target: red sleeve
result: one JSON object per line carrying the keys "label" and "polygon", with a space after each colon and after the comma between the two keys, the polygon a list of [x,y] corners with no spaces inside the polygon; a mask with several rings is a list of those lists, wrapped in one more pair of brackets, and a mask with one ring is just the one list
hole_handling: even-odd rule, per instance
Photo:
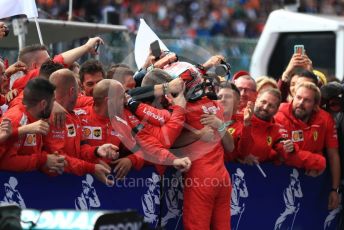
{"label": "red sleeve", "polygon": [[12,127],[12,131],[11,138],[16,139],[18,139],[19,135],[18,127]]}
{"label": "red sleeve", "polygon": [[64,170],[65,172],[73,174],[78,176],[82,176],[88,173],[92,174],[95,173],[95,164],[93,163],[87,162],[83,160],[66,155],[64,156],[66,156],[67,164],[67,165]]}
{"label": "red sleeve", "polygon": [[146,121],[151,124],[157,126],[161,126],[165,124],[170,118],[171,117],[171,113],[167,110],[163,109],[158,109],[153,107],[149,105],[144,103],[140,103],[134,113],[139,119],[140,120]]}
{"label": "red sleeve", "polygon": [[314,153],[307,151],[298,149],[298,147],[296,147],[295,151],[291,153],[287,153],[284,158],[283,160],[284,160],[286,165],[298,168],[303,168],[306,170],[310,170],[323,171],[326,167],[326,161],[325,157],[320,154]]}
{"label": "red sleeve", "polygon": [[5,103],[6,105],[6,99],[4,95],[0,94],[0,106],[4,105]]}
{"label": "red sleeve", "polygon": [[33,69],[25,75],[18,79],[14,81],[13,86],[12,84],[12,89],[17,89],[19,94],[23,89],[24,89],[29,80],[34,79],[32,78],[38,77],[39,73],[39,69]]}
{"label": "red sleeve", "polygon": [[174,106],[172,107],[173,111],[172,114],[170,118],[161,128],[161,132],[162,136],[158,139],[163,145],[165,148],[169,148],[172,146],[184,127],[185,117],[185,111],[182,107],[178,106]]}
{"label": "red sleeve", "polygon": [[143,158],[143,154],[142,151],[139,151],[135,153],[127,156],[127,158],[131,161],[133,166],[135,170],[141,170],[144,165],[145,162]]}
{"label": "red sleeve", "polygon": [[96,162],[101,158],[96,157],[96,155],[94,153],[97,147],[98,146],[92,146],[88,144],[81,144],[80,153],[80,154],[79,158],[91,162]]}
{"label": "red sleeve", "polygon": [[148,133],[140,131],[136,136],[136,139],[144,152],[143,156],[146,161],[155,163],[156,164],[166,164],[171,165],[176,158],[173,154],[160,143],[158,139],[155,138],[155,137]]}
{"label": "red sleeve", "polygon": [[37,153],[33,153],[30,155],[18,155],[18,148],[15,146],[18,146],[16,142],[14,146],[13,144],[8,150],[7,153],[5,153],[1,159],[0,164],[0,170],[3,170],[17,172],[25,172],[38,170],[42,168],[45,164],[47,160],[47,156],[45,152]]}
{"label": "red sleeve", "polygon": [[237,148],[238,156],[243,157],[244,157],[250,154],[252,150],[252,146],[254,145],[254,141],[251,134],[251,125],[249,126],[244,126],[242,123],[242,130],[237,142]]}
{"label": "red sleeve", "polygon": [[338,139],[337,135],[336,126],[334,120],[331,115],[327,114],[328,116],[327,115],[326,133],[326,141],[325,146],[328,148],[338,148]]}
{"label": "red sleeve", "polygon": [[59,54],[59,55],[54,56],[53,60],[55,63],[59,63],[65,65],[63,66],[67,68],[68,66],[68,65],[64,63],[64,59],[62,55],[63,54]]}

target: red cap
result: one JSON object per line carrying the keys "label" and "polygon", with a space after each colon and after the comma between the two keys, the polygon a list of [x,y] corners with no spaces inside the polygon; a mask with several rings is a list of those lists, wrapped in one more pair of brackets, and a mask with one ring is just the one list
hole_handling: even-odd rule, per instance
{"label": "red cap", "polygon": [[248,75],[246,76],[250,76],[250,73],[244,70],[240,70],[236,72],[233,76],[232,80],[234,81],[240,77],[243,76]]}

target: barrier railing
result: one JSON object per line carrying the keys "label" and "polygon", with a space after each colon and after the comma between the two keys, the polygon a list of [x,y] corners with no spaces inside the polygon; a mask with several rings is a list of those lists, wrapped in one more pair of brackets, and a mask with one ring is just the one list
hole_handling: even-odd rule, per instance
{"label": "barrier railing", "polygon": [[[36,229],[91,229],[97,217],[102,214],[104,210],[114,210],[118,211],[132,209],[137,210],[152,227],[162,226],[168,229],[182,229],[182,218],[183,188],[181,174],[173,169],[168,170],[161,178],[152,167],[146,167],[139,172],[131,171],[125,180],[116,182],[112,188],[99,182],[90,175],[79,177],[68,175],[49,177],[40,173],[0,173],[0,199],[0,203],[16,203],[25,209],[36,209],[37,211],[27,210],[22,213],[22,219],[37,222]],[[336,229],[342,206],[332,211],[327,210],[328,195],[330,188],[330,176],[328,171],[316,178],[306,176],[303,171],[283,166],[277,166],[270,164],[261,164],[261,166],[268,177],[263,177],[256,167],[237,164],[227,164],[228,168],[231,173],[232,185],[231,212],[231,221],[232,229],[302,229],[306,230],[329,229]],[[74,213],[62,211],[46,212],[40,215],[40,211],[52,209],[88,210],[93,212]],[[216,186],[218,182],[209,178],[209,183],[200,185],[195,180],[193,186]]]}

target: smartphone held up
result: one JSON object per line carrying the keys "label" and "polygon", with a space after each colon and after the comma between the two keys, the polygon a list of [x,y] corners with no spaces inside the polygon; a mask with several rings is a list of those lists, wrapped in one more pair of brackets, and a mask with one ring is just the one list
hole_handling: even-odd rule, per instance
{"label": "smartphone held up", "polygon": [[304,45],[294,45],[294,54],[295,54],[298,53],[296,54],[304,55],[305,53]]}

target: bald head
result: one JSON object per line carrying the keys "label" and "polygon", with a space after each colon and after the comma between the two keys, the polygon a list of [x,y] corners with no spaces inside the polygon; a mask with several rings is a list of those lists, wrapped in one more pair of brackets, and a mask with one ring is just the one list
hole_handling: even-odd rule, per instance
{"label": "bald head", "polygon": [[105,102],[104,100],[106,97],[113,96],[119,96],[124,94],[124,89],[122,85],[119,81],[111,79],[104,79],[102,80],[96,84],[93,90],[93,97],[95,104],[99,104]]}
{"label": "bald head", "polygon": [[56,98],[56,101],[69,111],[73,110],[74,107],[76,102],[78,92],[78,88],[76,79],[73,72],[71,70],[67,69],[61,69],[52,73],[49,79],[49,80],[52,84],[56,86],[55,94]]}
{"label": "bald head", "polygon": [[75,87],[76,85],[76,80],[74,74],[71,70],[63,68],[52,73],[49,79],[49,81],[55,85],[56,87],[56,91],[63,92],[67,91],[70,87]]}

